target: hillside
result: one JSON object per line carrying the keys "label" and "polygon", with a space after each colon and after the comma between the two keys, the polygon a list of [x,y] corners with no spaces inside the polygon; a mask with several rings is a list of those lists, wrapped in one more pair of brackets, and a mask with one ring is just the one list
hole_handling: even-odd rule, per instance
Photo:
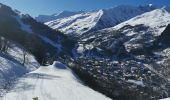
{"label": "hillside", "polygon": [[0,44],[0,97],[2,96],[12,88],[15,81],[22,76],[27,73],[31,71],[33,71],[40,67],[40,65],[33,55],[20,45],[17,44],[17,43],[7,40],[6,39],[1,37]]}
{"label": "hillside", "polygon": [[57,14],[47,15],[40,15],[34,18],[39,22],[42,22],[43,23],[54,20],[67,17],[72,16],[76,14],[83,13],[83,11],[63,11]]}
{"label": "hillside", "polygon": [[68,37],[64,35],[60,32],[59,31],[55,31],[51,29],[43,24],[38,22],[35,20],[30,16],[26,14],[21,14],[19,11],[13,10],[9,7],[5,5],[1,4],[0,11],[0,36],[2,36],[10,40],[14,41],[19,44],[26,48],[29,51],[36,57],[39,62],[44,63],[43,61],[46,61],[47,55],[48,53],[48,56],[51,56],[51,58],[56,58],[57,54],[58,55],[68,54],[71,55],[71,49],[74,44],[73,43]]}

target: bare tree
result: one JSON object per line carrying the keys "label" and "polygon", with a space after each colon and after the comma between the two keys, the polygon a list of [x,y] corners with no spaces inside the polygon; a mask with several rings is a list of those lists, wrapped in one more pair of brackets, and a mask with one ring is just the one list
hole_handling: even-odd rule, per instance
{"label": "bare tree", "polygon": [[23,53],[23,60],[22,64],[25,65],[26,61],[26,58],[28,54],[26,50],[24,48],[22,49]]}
{"label": "bare tree", "polygon": [[0,51],[3,52],[7,52],[7,51],[9,47],[9,41],[3,37],[0,37],[0,43],[1,43],[0,47]]}

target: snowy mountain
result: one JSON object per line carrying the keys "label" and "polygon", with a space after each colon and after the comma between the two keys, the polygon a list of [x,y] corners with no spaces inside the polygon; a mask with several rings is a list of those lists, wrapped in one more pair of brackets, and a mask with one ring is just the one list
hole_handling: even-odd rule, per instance
{"label": "snowy mountain", "polygon": [[10,100],[14,99],[21,100],[30,100],[33,98],[38,97],[38,99],[43,100],[111,100],[103,95],[83,85],[81,82],[70,69],[61,63],[59,62],[54,62],[53,65],[47,66],[43,66],[36,70],[27,74],[19,80],[13,89],[2,98],[2,100]]}
{"label": "snowy mountain", "polygon": [[[127,25],[135,26],[138,25],[142,24],[146,26],[153,28],[151,29],[156,29],[154,34],[156,35],[160,35],[160,34],[166,27],[168,23],[169,25],[169,15],[170,13],[166,10],[163,8],[161,9],[157,9],[150,12],[145,13],[141,15],[135,17],[129,20],[118,25],[113,28],[115,29],[119,29]],[[147,22],[146,20],[147,18]],[[158,30],[159,29],[161,30]]]}
{"label": "snowy mountain", "polygon": [[[123,32],[127,35],[125,36],[133,37],[131,40],[125,43],[125,48],[129,51],[133,49],[138,48],[138,50],[141,46],[142,45],[148,46],[152,44],[150,43],[153,42],[156,38],[157,37],[161,35],[161,34],[165,29],[170,22],[170,13],[164,9],[156,9],[156,10],[146,13],[142,15],[140,15],[127,21],[120,24],[114,27],[113,30],[119,30],[117,29],[123,30]],[[136,30],[134,29],[138,27],[140,28]],[[142,41],[144,42],[139,42]],[[146,20],[147,18],[147,22]],[[131,28],[132,27],[134,28]]]}
{"label": "snowy mountain", "polygon": [[[163,98],[169,97],[170,93],[169,82],[170,84],[170,78],[169,71],[170,73],[169,60],[170,58],[169,53],[170,49],[169,40],[170,26],[169,28],[170,20],[170,13],[163,8],[159,9],[156,9],[152,11],[139,15],[128,20],[113,27],[93,32],[89,32],[83,35],[78,39],[78,43],[75,49],[74,54],[78,53],[79,55],[78,57],[76,54],[77,60],[74,62],[83,68],[78,67],[77,69],[83,73],[87,72],[96,83],[93,88],[97,89],[101,89],[102,93],[106,93],[110,97],[114,98],[117,100],[123,100],[126,98],[130,98],[127,100],[157,100]],[[107,92],[110,91],[106,88],[112,88],[113,91]],[[98,81],[97,88],[95,87]],[[127,92],[130,95],[126,95]]]}
{"label": "snowy mountain", "polygon": [[48,15],[40,15],[37,17],[34,18],[39,22],[45,23],[46,22],[58,19],[67,17],[72,16],[78,14],[83,13],[83,11],[74,11],[76,12],[70,11],[64,11],[58,14]]}
{"label": "snowy mountain", "polygon": [[[122,42],[125,47],[126,51],[130,52],[131,51],[142,48],[143,46],[147,46],[151,45],[154,40],[159,36],[160,36],[170,22],[170,13],[168,12],[164,9],[158,9],[151,11],[135,17],[116,26],[111,28],[105,29],[99,31],[86,33],[87,34],[82,35],[80,39],[80,43],[88,43],[84,45],[84,47],[79,44],[78,52],[80,48],[85,49],[87,49],[82,51],[91,50],[89,49],[93,50],[95,47],[99,47],[98,50],[102,48],[102,49],[111,50],[112,53],[117,51],[119,48],[117,45]],[[117,49],[115,48],[118,47]],[[147,18],[147,22],[146,20]]]}
{"label": "snowy mountain", "polygon": [[99,10],[97,11],[86,12],[79,14],[74,15],[69,17],[59,19],[51,21],[44,23],[53,29],[59,30],[65,33],[66,34],[74,34],[79,36],[80,35],[87,32],[94,31],[110,27],[112,27],[120,23],[129,19],[145,12],[151,11],[152,10],[156,8],[157,7],[151,6],[141,6],[137,7],[131,6],[124,5],[120,6],[117,6],[112,8]]}

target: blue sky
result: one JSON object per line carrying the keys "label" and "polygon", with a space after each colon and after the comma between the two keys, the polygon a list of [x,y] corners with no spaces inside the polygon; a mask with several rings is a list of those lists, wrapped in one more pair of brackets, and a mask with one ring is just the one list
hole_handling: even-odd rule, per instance
{"label": "blue sky", "polygon": [[123,5],[121,4],[128,5],[143,5],[147,4],[164,5],[170,5],[170,0],[0,0],[0,2],[10,6],[24,13],[27,13],[35,17],[36,16],[40,14],[44,14],[48,15],[60,12],[64,10],[75,11],[84,10],[86,11],[99,9],[112,7],[116,5]]}

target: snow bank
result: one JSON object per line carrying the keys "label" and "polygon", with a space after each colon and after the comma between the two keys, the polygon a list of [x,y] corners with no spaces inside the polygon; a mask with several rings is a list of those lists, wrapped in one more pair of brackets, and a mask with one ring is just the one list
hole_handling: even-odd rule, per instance
{"label": "snow bank", "polygon": [[62,62],[54,61],[52,65],[54,67],[60,69],[66,69],[67,68],[64,64],[60,63]]}

